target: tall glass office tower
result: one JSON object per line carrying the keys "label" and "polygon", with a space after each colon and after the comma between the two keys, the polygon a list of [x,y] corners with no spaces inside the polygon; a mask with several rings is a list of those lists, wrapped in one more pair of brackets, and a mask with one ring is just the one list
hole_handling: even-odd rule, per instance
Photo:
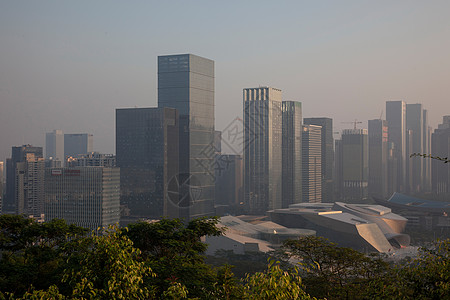
{"label": "tall glass office tower", "polygon": [[287,208],[291,204],[302,202],[302,109],[301,102],[291,101],[283,101],[282,104],[282,207]]}
{"label": "tall glass office tower", "polygon": [[333,178],[334,176],[334,150],[333,127],[333,123],[331,118],[323,117],[315,117],[311,118],[304,118],[303,122],[306,125],[314,125],[322,127],[321,132],[321,146],[322,152],[321,156],[322,164],[322,202],[334,202],[333,196],[334,186]]}
{"label": "tall glass office tower", "polygon": [[397,164],[396,166],[391,166],[391,169],[397,170],[397,174],[396,178],[397,186],[392,188],[396,191],[401,192],[406,191],[406,142],[406,103],[403,101],[386,101],[386,120],[388,123],[388,129],[389,133],[388,138],[388,142],[393,151],[393,160],[391,160]]}
{"label": "tall glass office tower", "polygon": [[244,195],[246,208],[249,214],[263,215],[269,210],[277,209],[282,207],[282,113],[282,92],[278,89],[267,87],[260,87],[258,88],[248,88],[243,90],[244,122]]}
{"label": "tall glass office tower", "polygon": [[214,214],[214,160],[215,156],[214,141],[214,61],[190,54],[158,56],[158,107],[169,107],[177,109],[179,113],[180,125],[179,176],[173,180],[179,184],[180,210],[180,217],[191,219]]}

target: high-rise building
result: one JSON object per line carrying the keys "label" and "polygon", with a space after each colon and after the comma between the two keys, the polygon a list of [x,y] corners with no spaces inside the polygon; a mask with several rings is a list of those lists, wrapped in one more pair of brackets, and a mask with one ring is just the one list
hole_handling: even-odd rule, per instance
{"label": "high-rise building", "polygon": [[313,125],[303,125],[302,140],[302,155],[303,159],[302,170],[302,202],[317,203],[322,202],[322,130],[321,126]]}
{"label": "high-rise building", "polygon": [[215,193],[216,191],[215,202],[216,206],[227,206],[230,208],[230,212],[235,211],[243,200],[243,161],[241,155],[221,154],[217,156],[215,171]]}
{"label": "high-rise building", "polygon": [[70,156],[76,156],[80,154],[84,154],[88,153],[93,152],[93,135],[86,133],[82,133],[78,134],[64,134],[64,153],[65,157]]}
{"label": "high-rise building", "polygon": [[[443,200],[448,200],[450,193],[450,163],[445,163],[440,160],[432,160],[432,190],[434,194],[438,197]],[[450,116],[444,116],[442,124],[439,124],[438,129],[435,129],[432,135],[432,145],[431,154],[438,157],[443,158],[450,158]],[[420,157],[415,159],[421,159]]]}
{"label": "high-rise building", "polygon": [[393,158],[390,162],[396,162],[398,166],[390,166],[390,169],[397,169],[397,174],[396,178],[397,186],[393,187],[396,192],[406,192],[406,155],[407,157],[406,148],[406,103],[403,101],[386,101],[386,120],[389,126],[388,130],[389,132],[388,141],[393,152]]}
{"label": "high-rise building", "polygon": [[301,102],[291,101],[283,101],[282,104],[282,207],[287,208],[290,204],[301,203],[302,201],[302,109]]}
{"label": "high-rise building", "polygon": [[424,177],[424,159],[409,159],[410,155],[414,153],[424,153],[424,145],[426,145],[424,138],[425,133],[424,132],[424,122],[423,118],[424,114],[422,107],[422,104],[406,104],[406,125],[408,142],[407,160],[408,160],[407,167],[407,171],[408,191],[411,193],[418,193],[423,191]]}
{"label": "high-rise building", "polygon": [[111,154],[104,154],[96,152],[92,152],[85,154],[81,154],[75,157],[66,157],[66,163],[67,167],[90,166],[116,167],[116,159],[115,155]]}
{"label": "high-rise building", "polygon": [[180,181],[178,164],[179,154],[179,120],[177,110],[172,108],[127,108],[125,109],[116,109],[116,165],[120,167],[121,203],[123,210],[123,217],[135,217],[158,218],[163,216],[174,217],[179,217],[178,208],[180,200],[178,196],[179,190],[176,184]]}
{"label": "high-rise building", "polygon": [[389,195],[388,190],[388,126],[387,121],[378,119],[368,121],[368,135],[369,167],[368,191],[370,196],[382,199],[386,199]]}
{"label": "high-rise building", "polygon": [[55,131],[46,133],[46,139],[45,158],[48,159],[52,158],[53,160],[64,161],[64,136],[62,130],[53,130]]}
{"label": "high-rise building", "polygon": [[366,129],[344,129],[342,135],[342,153],[341,151],[342,159],[342,180],[343,186],[342,190],[343,194],[342,197],[345,201],[362,203],[368,196],[368,134]]}
{"label": "high-rise building", "polygon": [[42,147],[34,147],[30,145],[22,145],[24,146],[12,147],[12,154],[11,158],[7,160],[7,176],[6,195],[3,207],[3,211],[9,213],[17,213],[40,218],[43,211],[44,189],[44,163]]}
{"label": "high-rise building", "polygon": [[282,97],[282,91],[278,89],[269,87],[261,87],[257,88],[247,88],[243,90],[244,140],[244,203],[249,214],[263,215],[269,210],[277,209],[282,207]]}
{"label": "high-rise building", "polygon": [[191,54],[183,54],[179,55],[158,56],[158,107],[169,107],[177,109],[179,113],[180,136],[179,167],[180,182],[190,182],[189,186],[195,190],[185,194],[180,192],[180,204],[183,208],[181,217],[188,219],[214,215],[214,197],[215,193],[214,172],[215,151],[214,142],[215,125],[214,108],[214,61]]}
{"label": "high-rise building", "polygon": [[321,135],[322,144],[322,202],[334,202],[334,185],[333,181],[334,175],[334,150],[333,127],[333,123],[331,118],[321,117],[315,117],[313,118],[305,118],[303,121],[305,125],[316,125],[322,127],[322,137]]}
{"label": "high-rise building", "polygon": [[4,189],[4,182],[3,177],[4,165],[3,161],[0,161],[0,214],[2,214],[3,199],[4,197],[3,193]]}
{"label": "high-rise building", "polygon": [[[429,154],[431,153],[431,141],[432,129],[430,125],[429,127],[429,121],[428,110],[424,109],[423,110],[423,149],[424,153]],[[428,159],[429,160],[424,160],[423,165],[423,185],[422,187],[424,192],[430,192],[431,190],[431,166],[432,162]]]}
{"label": "high-rise building", "polygon": [[335,199],[339,200],[342,199],[343,191],[343,167],[342,140],[340,139],[336,139],[335,142],[335,159],[334,180],[334,192],[333,194]]}
{"label": "high-rise building", "polygon": [[107,227],[118,223],[120,216],[120,173],[119,168],[101,167],[89,167],[59,168],[47,168],[45,171],[45,202],[44,209],[46,221],[56,218],[64,219],[67,223],[95,230],[100,227]]}

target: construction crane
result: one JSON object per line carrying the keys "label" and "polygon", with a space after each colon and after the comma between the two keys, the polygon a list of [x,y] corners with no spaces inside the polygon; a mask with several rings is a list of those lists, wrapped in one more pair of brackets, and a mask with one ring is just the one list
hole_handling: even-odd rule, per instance
{"label": "construction crane", "polygon": [[356,128],[357,126],[357,124],[362,124],[362,123],[361,121],[357,121],[357,119],[353,120],[355,121],[349,122],[340,122],[343,123],[348,124],[352,124],[354,125],[354,129],[358,129]]}

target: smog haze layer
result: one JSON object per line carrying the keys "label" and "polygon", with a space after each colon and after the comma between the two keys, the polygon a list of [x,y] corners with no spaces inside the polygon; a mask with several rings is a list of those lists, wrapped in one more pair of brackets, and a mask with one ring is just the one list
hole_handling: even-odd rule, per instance
{"label": "smog haze layer", "polygon": [[385,100],[404,100],[408,103],[421,103],[429,110],[430,124],[434,129],[444,116],[450,114],[449,96],[450,92],[450,34],[450,1],[225,1],[74,1],[3,1],[0,6],[0,161],[11,155],[11,147],[27,143],[44,147],[45,133],[60,128],[65,133],[92,133],[94,137],[94,150],[105,153],[115,153],[115,109],[127,107],[151,107],[157,105],[157,55],[192,53],[215,61],[215,89],[216,130],[223,129],[238,116],[242,116],[242,89],[248,87],[271,86],[283,90],[283,99],[301,101],[304,117],[332,117],[336,131],[353,126],[341,122],[362,121],[361,127],[367,128],[367,119],[385,118]]}

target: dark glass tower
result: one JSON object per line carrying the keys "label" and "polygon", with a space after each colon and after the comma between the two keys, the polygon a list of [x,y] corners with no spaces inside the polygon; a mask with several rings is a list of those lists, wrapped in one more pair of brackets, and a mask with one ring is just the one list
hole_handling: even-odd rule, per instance
{"label": "dark glass tower", "polygon": [[334,195],[334,184],[333,180],[334,168],[334,150],[333,127],[333,122],[331,118],[323,117],[316,117],[312,118],[304,118],[304,125],[314,125],[322,127],[321,132],[321,141],[322,145],[321,149],[322,153],[321,155],[322,163],[322,202],[334,202],[333,193]]}
{"label": "dark glass tower", "polygon": [[378,198],[385,199],[389,196],[388,191],[388,126],[387,121],[378,119],[368,121],[369,167],[369,183],[368,189],[369,195]]}
{"label": "dark glass tower", "polygon": [[368,157],[368,133],[366,129],[344,129],[342,135],[342,152],[343,200],[345,201],[363,203],[368,197],[368,167],[369,162]]}
{"label": "dark glass tower", "polygon": [[158,107],[169,107],[178,109],[180,121],[179,179],[180,189],[180,216],[186,219],[191,219],[206,216],[214,215],[214,161],[215,157],[214,134],[214,61],[190,54],[158,56]]}
{"label": "dark glass tower", "polygon": [[286,208],[291,204],[302,202],[302,108],[300,102],[290,101],[283,101],[282,104],[282,182],[282,207]]}
{"label": "dark glass tower", "polygon": [[120,167],[121,205],[127,213],[123,216],[137,217],[158,218],[162,216],[178,217],[178,199],[174,199],[170,192],[177,193],[178,189],[169,189],[170,182],[174,180],[178,173],[178,164],[179,150],[178,137],[179,123],[177,110],[168,108],[129,108],[116,110],[116,165]]}

